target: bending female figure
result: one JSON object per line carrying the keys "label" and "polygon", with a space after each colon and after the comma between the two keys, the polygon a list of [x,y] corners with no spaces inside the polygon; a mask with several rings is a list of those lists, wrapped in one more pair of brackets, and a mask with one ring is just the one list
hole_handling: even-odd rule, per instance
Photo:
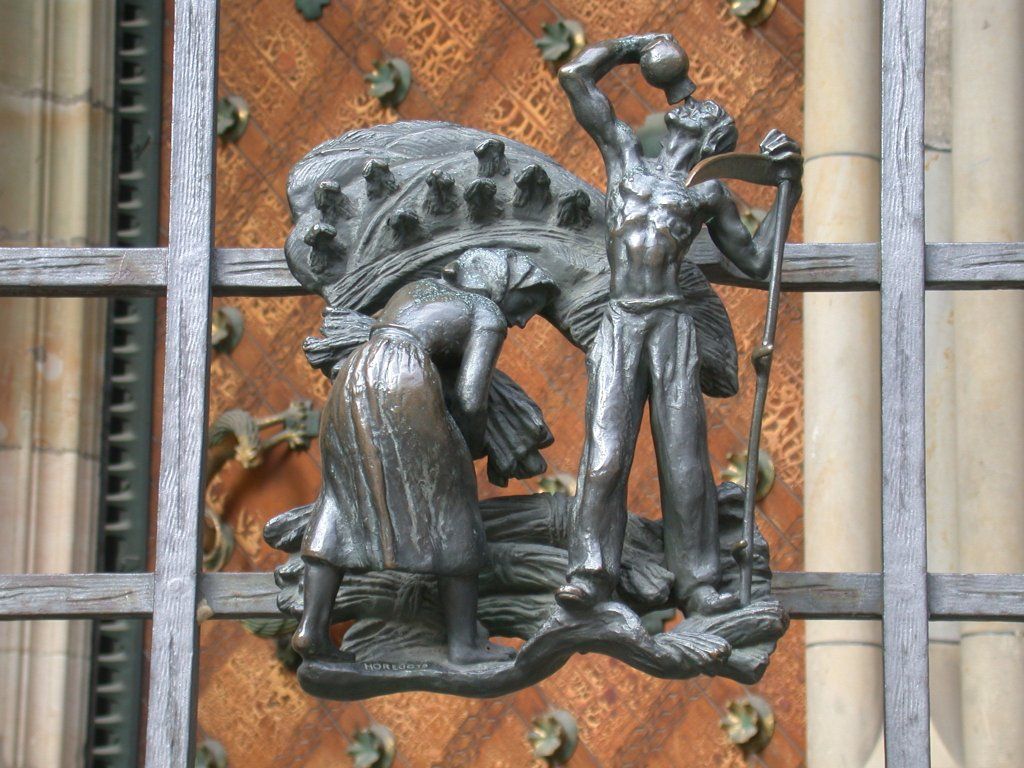
{"label": "bending female figure", "polygon": [[509,324],[522,326],[550,300],[558,289],[544,272],[517,252],[473,249],[444,269],[444,279],[425,279],[408,284],[395,293],[372,326],[369,339],[349,356],[340,368],[324,411],[321,437],[324,482],[303,541],[304,577],[304,610],[292,644],[303,657],[352,661],[352,655],[335,647],[329,636],[332,607],[344,574],[390,569],[437,575],[450,662],[467,664],[512,658],[514,650],[491,644],[477,633],[477,577],[486,562],[484,530],[479,510],[473,460],[484,456],[488,398],[492,373]]}

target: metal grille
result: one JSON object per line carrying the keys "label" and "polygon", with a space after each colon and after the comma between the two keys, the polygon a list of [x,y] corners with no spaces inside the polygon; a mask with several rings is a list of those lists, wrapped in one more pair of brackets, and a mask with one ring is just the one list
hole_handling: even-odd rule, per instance
{"label": "metal grille", "polygon": [[[0,295],[167,295],[163,421],[155,572],[130,574],[0,575],[0,618],[153,617],[146,766],[191,766],[194,739],[198,653],[197,611],[216,618],[277,616],[273,574],[201,574],[199,564],[203,448],[205,436],[211,294],[281,295],[301,293],[277,249],[214,249],[212,242],[217,0],[179,0],[175,3],[169,247],[165,248],[0,248]],[[778,573],[774,589],[795,619],[882,619],[883,627],[887,764],[893,768],[915,768],[929,765],[927,620],[1024,620],[1024,574],[928,574],[926,566],[924,476],[924,289],[1024,288],[1024,243],[925,244],[923,232],[923,92],[925,8],[921,0],[886,0],[883,7],[882,98],[882,243],[789,245],[782,283],[786,289],[807,291],[880,290],[882,302],[883,565],[881,573]],[[734,280],[717,269],[718,255],[707,246],[691,254],[713,279]]]}

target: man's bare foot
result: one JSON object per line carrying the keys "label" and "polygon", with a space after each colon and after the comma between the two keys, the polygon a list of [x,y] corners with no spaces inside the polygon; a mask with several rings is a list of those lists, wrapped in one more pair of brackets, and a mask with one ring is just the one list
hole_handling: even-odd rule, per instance
{"label": "man's bare foot", "polygon": [[560,605],[568,610],[584,610],[592,608],[599,603],[608,599],[608,591],[593,577],[576,575],[570,578],[569,582],[558,589],[555,595],[556,600]]}
{"label": "man's bare foot", "polygon": [[740,603],[738,596],[728,593],[721,593],[708,585],[703,585],[698,587],[683,599],[683,611],[686,616],[700,615],[705,616],[721,614],[738,608]]}
{"label": "man's bare foot", "polygon": [[514,648],[491,642],[485,642],[478,645],[449,645],[448,652],[449,661],[457,665],[469,665],[482,663],[510,661],[514,660],[517,652]]}
{"label": "man's bare foot", "polygon": [[291,643],[293,649],[305,660],[314,660],[341,662],[355,662],[355,656],[350,652],[341,650],[326,636],[317,637],[316,634],[300,626],[293,635]]}

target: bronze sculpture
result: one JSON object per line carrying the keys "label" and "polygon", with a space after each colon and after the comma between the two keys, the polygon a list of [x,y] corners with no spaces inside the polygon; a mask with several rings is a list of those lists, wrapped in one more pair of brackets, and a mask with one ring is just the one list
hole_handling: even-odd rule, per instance
{"label": "bronze sculpture", "polygon": [[[598,143],[608,169],[608,199],[538,151],[508,139],[447,123],[407,122],[354,131],[316,147],[294,167],[287,190],[295,224],[285,248],[289,266],[299,282],[327,300],[320,336],[306,340],[309,362],[334,380],[320,435],[325,480],[317,501],[278,516],[266,524],[266,540],[292,555],[277,571],[281,609],[302,619],[293,642],[304,658],[298,674],[304,688],[320,696],[348,699],[418,689],[477,696],[496,696],[544,678],[577,652],[601,651],[663,678],[719,673],[747,683],[758,680],[789,620],[771,593],[767,546],[754,527],[743,488],[727,482],[716,488],[710,474],[702,396],[731,396],[737,389],[736,351],[726,310],[686,252],[705,224],[717,247],[738,267],[758,277],[776,276],[788,220],[799,191],[800,151],[785,134],[770,132],[754,161],[730,154],[737,133],[730,117],[714,102],[694,100],[686,55],[669,35],[642,35],[592,45],[559,74],[577,118]],[[545,471],[541,449],[553,440],[537,404],[494,364],[507,324],[525,322],[537,313],[588,354],[587,432],[577,497],[542,494],[478,500],[470,459],[486,457],[489,481],[499,485]],[[644,160],[629,127],[618,120],[596,82],[616,66],[632,63],[674,103],[661,156]],[[662,521],[643,520],[627,513],[624,492],[641,411],[650,398],[664,509]],[[738,177],[780,186],[777,203],[754,236],[742,226],[722,177]],[[686,618],[670,631],[659,631],[658,611],[681,606]],[[353,619],[339,650],[328,637],[331,623]],[[486,641],[492,635],[524,639],[518,654]],[[772,343],[767,332],[755,363],[766,378]]]}
{"label": "bronze sculpture", "polygon": [[[678,285],[677,272],[702,224],[723,254],[746,274],[767,277],[772,234],[780,214],[778,200],[752,237],[746,229],[725,185],[714,179],[689,187],[684,180],[699,160],[733,150],[738,136],[732,118],[715,102],[692,100],[687,58],[667,35],[641,35],[595,44],[558,72],[577,120],[596,141],[606,165],[608,194],[606,211],[611,278],[609,303],[588,358],[589,384],[586,439],[581,460],[573,525],[569,583],[558,591],[558,600],[568,607],[589,607],[608,598],[618,577],[626,515],[626,486],[644,406],[648,401],[658,464],[667,561],[675,576],[674,596],[686,613],[718,613],[738,605],[735,596],[718,593],[717,504],[706,439],[704,406],[699,387],[699,360],[693,319]],[[596,83],[617,66],[638,62],[650,82],[664,87],[668,100],[684,102],[666,114],[667,135],[658,158],[645,159],[634,131],[619,119]],[[794,175],[800,161],[797,145],[779,132],[769,133],[760,148],[785,174]]]}
{"label": "bronze sculpture", "polygon": [[451,662],[464,664],[513,657],[512,650],[477,637],[477,577],[485,562],[485,538],[478,507],[473,460],[486,454],[487,403],[493,370],[508,324],[524,325],[556,289],[551,280],[520,254],[474,249],[445,269],[445,279],[421,279],[399,289],[369,328],[360,318],[350,321],[366,330],[366,340],[343,360],[324,413],[321,447],[331,460],[325,467],[325,480],[303,541],[305,609],[292,646],[304,656],[353,661],[354,655],[335,649],[329,638],[330,612],[344,573],[393,570],[437,576]]}

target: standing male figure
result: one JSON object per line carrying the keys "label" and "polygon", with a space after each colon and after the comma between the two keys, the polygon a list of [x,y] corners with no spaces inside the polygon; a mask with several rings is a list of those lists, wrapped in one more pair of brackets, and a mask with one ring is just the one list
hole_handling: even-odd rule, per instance
{"label": "standing male figure", "polygon": [[[626,488],[645,403],[649,403],[661,495],[666,563],[675,576],[674,598],[688,615],[726,611],[738,603],[734,596],[720,593],[717,494],[709,459],[696,330],[679,285],[680,268],[703,224],[722,253],[746,274],[762,279],[769,273],[773,230],[779,216],[778,199],[754,235],[749,234],[726,187],[717,179],[686,188],[687,173],[702,158],[734,149],[738,135],[732,119],[717,103],[692,99],[687,56],[670,35],[640,35],[594,44],[559,71],[559,78],[578,121],[598,144],[607,170],[606,214],[611,298],[588,356],[587,429],[579,473],[570,544],[568,581],[555,596],[569,609],[587,608],[607,599],[617,583],[626,521]],[[682,102],[665,116],[668,132],[658,158],[644,158],[633,130],[618,118],[596,83],[618,65],[638,63],[648,82],[663,89],[670,103]],[[775,161],[780,177],[791,178],[798,199],[801,162],[799,147],[783,133],[772,130],[761,143],[761,151]]]}

